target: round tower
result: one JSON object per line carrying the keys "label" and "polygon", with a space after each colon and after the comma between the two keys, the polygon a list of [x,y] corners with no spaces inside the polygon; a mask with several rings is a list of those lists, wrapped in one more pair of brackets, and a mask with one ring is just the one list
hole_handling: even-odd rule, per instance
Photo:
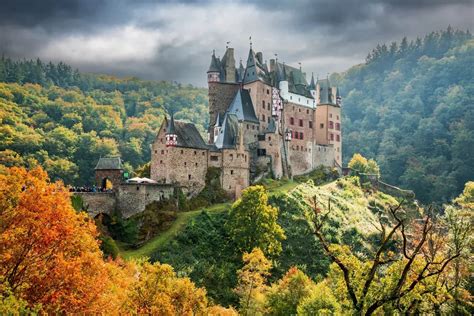
{"label": "round tower", "polygon": [[211,62],[208,72],[207,70],[207,75],[208,83],[215,82],[220,82],[220,72],[219,61],[215,56],[215,52],[214,50],[211,58]]}

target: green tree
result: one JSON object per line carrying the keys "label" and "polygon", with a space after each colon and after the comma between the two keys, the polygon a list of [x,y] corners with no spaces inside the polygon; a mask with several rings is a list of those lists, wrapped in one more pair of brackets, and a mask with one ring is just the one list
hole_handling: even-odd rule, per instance
{"label": "green tree", "polygon": [[281,240],[285,239],[285,235],[283,230],[277,222],[278,216],[278,209],[268,204],[268,197],[265,188],[259,185],[249,187],[243,191],[242,197],[233,204],[227,224],[227,228],[230,236],[236,244],[240,251],[247,252],[256,247],[261,249],[266,255],[275,256],[282,251]]}
{"label": "green tree", "polygon": [[340,304],[329,286],[328,286],[326,281],[323,281],[314,286],[309,296],[306,297],[301,300],[297,308],[297,314],[303,316],[311,316],[315,315],[319,316],[326,315],[341,315],[341,308]]}

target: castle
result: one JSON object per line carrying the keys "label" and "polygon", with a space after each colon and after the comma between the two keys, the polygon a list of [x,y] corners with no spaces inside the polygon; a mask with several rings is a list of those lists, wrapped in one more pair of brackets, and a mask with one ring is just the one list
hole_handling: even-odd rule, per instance
{"label": "castle", "polygon": [[268,65],[261,52],[255,53],[251,44],[245,68],[241,60],[238,69],[235,61],[233,48],[227,47],[222,59],[213,53],[207,75],[209,94],[209,118],[210,122],[207,142],[203,139],[193,124],[175,120],[173,115],[165,119],[152,146],[151,169],[151,179],[163,184],[171,184],[179,186],[190,196],[199,192],[205,185],[205,176],[209,167],[216,167],[221,169],[221,183],[224,190],[233,197],[239,197],[242,190],[265,175],[271,175],[276,178],[287,177],[307,173],[321,165],[342,169],[341,99],[338,88],[331,85],[329,79],[315,80],[312,74],[309,84],[302,69],[289,66],[272,58]]}

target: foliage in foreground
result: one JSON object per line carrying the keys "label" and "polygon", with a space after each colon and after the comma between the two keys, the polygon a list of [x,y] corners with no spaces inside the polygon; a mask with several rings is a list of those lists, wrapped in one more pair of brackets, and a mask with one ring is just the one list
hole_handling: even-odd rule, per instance
{"label": "foliage in foreground", "polygon": [[177,277],[170,265],[157,263],[151,264],[144,261],[128,262],[105,260],[99,246],[98,235],[94,223],[83,213],[77,213],[71,205],[70,194],[61,182],[50,183],[46,173],[40,167],[29,171],[17,167],[2,170],[0,174],[0,262],[0,312],[8,314],[26,313],[33,312],[54,314],[60,313],[123,314],[158,313],[162,315],[223,314],[234,315],[235,311],[217,306],[210,306],[205,289],[196,287],[190,279]]}

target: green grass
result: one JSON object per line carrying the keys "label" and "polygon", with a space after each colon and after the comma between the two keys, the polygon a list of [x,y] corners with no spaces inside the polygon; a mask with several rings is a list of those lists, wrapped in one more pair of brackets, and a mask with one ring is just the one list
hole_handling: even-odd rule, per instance
{"label": "green grass", "polygon": [[[231,203],[222,203],[209,206],[211,207],[202,208],[192,211],[178,213],[177,218],[170,227],[169,229],[154,237],[148,241],[139,248],[135,249],[126,249],[125,245],[121,243],[117,243],[120,249],[120,256],[125,259],[135,259],[152,256],[151,254],[165,245],[174,238],[183,229],[184,229],[188,222],[199,214],[204,210],[211,212],[221,212],[231,207]],[[272,184],[268,189],[269,196],[282,193],[285,193],[295,188],[299,183],[295,181],[287,180],[280,183],[276,181],[272,182]]]}

